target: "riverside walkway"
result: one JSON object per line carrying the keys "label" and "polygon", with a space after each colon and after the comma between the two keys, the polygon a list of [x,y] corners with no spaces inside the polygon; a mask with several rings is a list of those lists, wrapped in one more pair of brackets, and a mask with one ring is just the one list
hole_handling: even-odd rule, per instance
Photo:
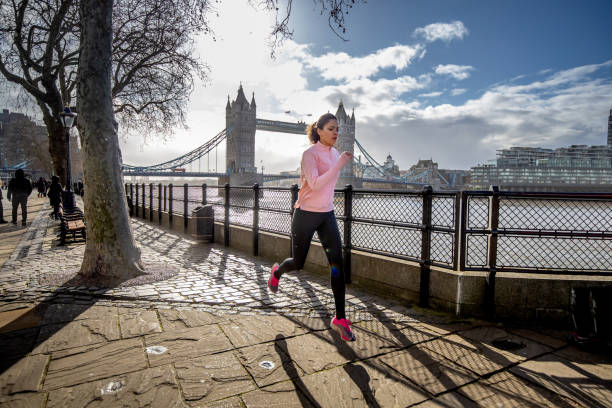
{"label": "riverside walkway", "polygon": [[[358,341],[346,344],[328,327],[333,310],[333,299],[327,280],[306,272],[284,275],[277,295],[269,294],[266,285],[271,263],[218,245],[197,243],[188,236],[165,230],[141,220],[132,219],[134,236],[142,251],[143,263],[151,275],[108,288],[75,277],[85,249],[81,242],[57,247],[58,222],[50,219],[48,201],[31,197],[29,222],[25,228],[0,224],[0,407],[409,407],[612,407],[612,357],[584,352],[566,343],[566,332],[495,324],[401,306],[394,302],[347,287],[347,311]],[[5,215],[10,203],[5,201]]]}

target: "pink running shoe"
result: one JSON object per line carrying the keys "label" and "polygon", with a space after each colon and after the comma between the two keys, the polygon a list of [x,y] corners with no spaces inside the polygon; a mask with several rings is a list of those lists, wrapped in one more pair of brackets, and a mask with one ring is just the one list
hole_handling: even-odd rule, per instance
{"label": "pink running shoe", "polygon": [[278,289],[279,279],[276,278],[274,274],[279,267],[279,263],[274,263],[274,264],[271,269],[271,272],[270,277],[267,284],[269,289],[272,293],[277,293]]}
{"label": "pink running shoe", "polygon": [[331,327],[336,330],[340,333],[342,339],[346,341],[355,341],[356,339],[350,327],[353,324],[346,318],[342,319],[338,319],[334,317],[331,323]]}

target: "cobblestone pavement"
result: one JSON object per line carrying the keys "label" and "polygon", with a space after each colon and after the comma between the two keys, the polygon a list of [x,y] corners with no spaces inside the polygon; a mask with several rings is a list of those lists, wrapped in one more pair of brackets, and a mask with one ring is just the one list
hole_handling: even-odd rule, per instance
{"label": "cobblestone pavement", "polygon": [[347,312],[354,324],[357,342],[345,343],[328,327],[334,303],[327,280],[304,272],[284,275],[278,294],[268,294],[266,283],[271,263],[221,246],[194,242],[191,238],[133,218],[133,233],[142,250],[143,263],[149,268],[163,269],[169,277],[162,281],[107,288],[71,284],[83,256],[83,243],[57,246],[57,222],[50,219],[46,206],[21,235],[11,235],[5,224],[0,227],[0,247],[15,247],[0,269],[0,407],[334,407],[612,407],[612,357],[588,353],[567,344],[561,332],[499,325],[411,308],[348,287]]}

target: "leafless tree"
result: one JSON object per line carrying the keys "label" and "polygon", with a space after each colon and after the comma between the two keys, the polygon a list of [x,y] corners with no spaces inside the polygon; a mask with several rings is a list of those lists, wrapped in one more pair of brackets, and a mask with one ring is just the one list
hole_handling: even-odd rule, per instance
{"label": "leafless tree", "polygon": [[[137,130],[144,134],[169,134],[174,127],[185,123],[184,113],[196,77],[205,78],[209,68],[194,57],[194,38],[197,33],[210,32],[206,18],[210,0],[115,0],[113,7],[112,68],[112,94],[114,111],[125,130]],[[65,133],[62,129],[59,114],[65,104],[72,105],[75,97],[81,28],[78,12],[79,0],[0,0],[0,72],[6,81],[13,83],[39,107],[49,134],[49,148],[55,173],[63,180],[65,176]]]}
{"label": "leafless tree", "polygon": [[[285,0],[282,2],[278,0],[248,0],[253,4],[276,13],[276,21],[272,28],[270,35],[270,43],[271,55],[274,59],[275,52],[285,39],[289,39],[293,37],[293,31],[290,27],[290,17],[292,13],[293,0]],[[360,3],[366,3],[366,0],[312,0],[314,8],[319,11],[320,15],[327,18],[329,27],[340,39],[347,41],[346,36],[346,29],[345,16],[348,15],[353,6]]]}

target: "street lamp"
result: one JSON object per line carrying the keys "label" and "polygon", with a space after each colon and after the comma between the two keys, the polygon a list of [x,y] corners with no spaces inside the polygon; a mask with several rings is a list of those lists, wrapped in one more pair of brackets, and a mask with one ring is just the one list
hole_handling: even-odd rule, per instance
{"label": "street lamp", "polygon": [[73,125],[77,114],[72,112],[67,105],[60,114],[61,119],[66,135],[66,140],[65,144],[66,154],[66,188],[63,194],[63,207],[64,211],[70,211],[74,209],[75,205],[74,193],[72,190],[71,173],[70,150],[70,129]]}

